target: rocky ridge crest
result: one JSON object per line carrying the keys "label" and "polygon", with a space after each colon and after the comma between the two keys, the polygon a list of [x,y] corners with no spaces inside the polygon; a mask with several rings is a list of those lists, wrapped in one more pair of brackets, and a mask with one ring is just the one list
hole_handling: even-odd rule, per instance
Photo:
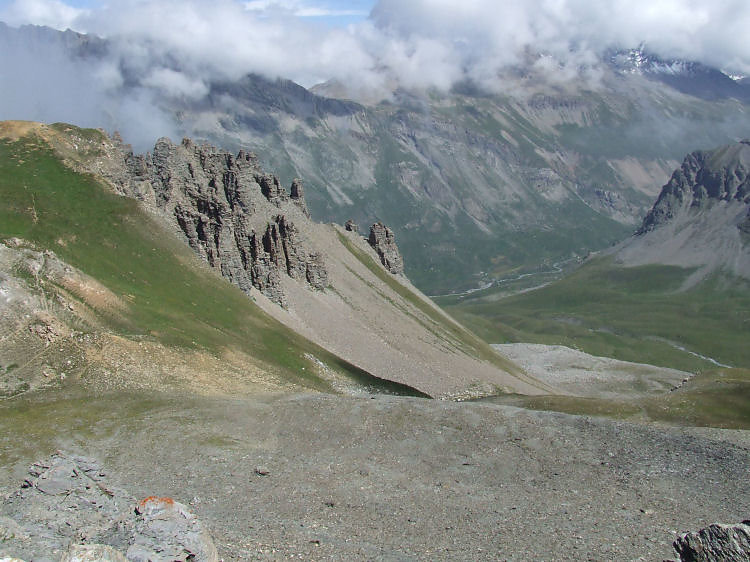
{"label": "rocky ridge crest", "polygon": [[[663,188],[656,202],[645,218],[636,235],[645,234],[672,220],[681,212],[696,212],[718,201],[737,202],[747,205],[750,212],[750,141],[747,140],[712,151],[696,151],[687,156],[679,169],[675,170],[669,181]],[[750,230],[750,215],[743,222],[737,225],[741,230]]]}
{"label": "rocky ridge crest", "polygon": [[253,153],[241,151],[235,156],[206,144],[199,145],[186,138],[177,146],[165,137],[157,141],[152,154],[136,155],[130,150],[124,151],[124,164],[118,174],[108,177],[122,194],[137,198],[171,220],[194,251],[212,267],[248,294],[255,288],[276,303],[286,307],[286,298],[282,286],[282,277],[287,276],[320,291],[328,285],[328,273],[321,253],[314,250],[297,225],[310,217],[301,180],[295,178],[288,193],[276,176],[264,173]]}

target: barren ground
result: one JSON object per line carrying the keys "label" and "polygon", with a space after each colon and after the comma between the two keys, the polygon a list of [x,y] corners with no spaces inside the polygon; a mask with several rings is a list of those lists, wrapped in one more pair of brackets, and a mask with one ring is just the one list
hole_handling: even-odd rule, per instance
{"label": "barren ground", "polygon": [[[29,463],[59,448],[99,458],[108,468],[112,484],[124,487],[136,496],[167,495],[189,504],[210,527],[223,560],[274,559],[357,559],[660,560],[672,556],[671,543],[678,531],[697,529],[713,522],[738,522],[750,514],[750,432],[657,427],[517,409],[506,406],[385,397],[352,398],[305,394],[267,395],[244,399],[164,396],[157,394],[113,394],[94,398],[58,393],[32,394],[0,402],[0,486],[9,491],[18,487]],[[267,477],[256,474],[257,466],[269,471]]]}

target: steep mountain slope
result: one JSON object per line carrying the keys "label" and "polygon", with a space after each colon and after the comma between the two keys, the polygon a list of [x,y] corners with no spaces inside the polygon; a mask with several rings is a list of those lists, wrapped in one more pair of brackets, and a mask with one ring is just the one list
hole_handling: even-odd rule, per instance
{"label": "steep mountain slope", "polygon": [[[268,377],[266,388],[300,384],[323,390],[357,391],[366,387],[413,393],[412,384],[426,394],[447,397],[488,394],[500,389],[536,393],[545,388],[444,314],[404,279],[385,270],[374,250],[360,236],[313,222],[308,219],[300,182],[296,182],[289,197],[274,177],[264,174],[250,155],[233,156],[208,146],[197,146],[186,140],[179,147],[162,138],[151,155],[137,157],[101,132],[66,126],[8,122],[2,124],[3,206],[2,237],[24,240],[6,244],[6,275],[23,289],[25,271],[33,271],[24,291],[46,304],[58,293],[74,300],[91,318],[56,307],[52,320],[32,329],[21,322],[4,340],[12,347],[19,332],[40,330],[40,349],[47,354],[45,326],[72,323],[80,327],[56,331],[72,336],[72,331],[120,339],[119,365],[127,364],[113,375],[127,387],[139,362],[126,359],[133,342],[165,350],[165,369],[187,386],[198,377],[171,367],[167,355],[180,355],[179,349],[197,350],[208,357],[203,363],[210,372],[213,358],[230,358],[217,389],[232,388],[232,376],[245,365]],[[250,296],[267,312],[195,261],[195,254]],[[77,376],[99,382],[88,361],[81,361]],[[104,178],[121,192],[140,197],[142,202],[118,196],[103,186]],[[22,366],[32,373],[40,372],[30,361]],[[33,263],[54,263],[46,269]],[[93,353],[84,343],[81,353]],[[14,353],[21,358],[23,344]],[[12,370],[19,375],[19,361]]]}
{"label": "steep mountain slope", "polygon": [[746,336],[750,319],[750,241],[748,237],[750,145],[745,141],[710,151],[690,153],[665,186],[636,234],[604,255],[593,259],[563,280],[505,299],[495,291],[481,292],[456,302],[452,312],[492,341],[530,341],[577,346],[596,354],[686,369],[750,366]]}
{"label": "steep mountain slope", "polygon": [[658,199],[634,237],[625,242],[615,255],[624,265],[638,265],[658,263],[697,269],[690,282],[696,283],[710,274],[722,271],[750,280],[750,140],[738,143],[711,151],[698,151],[687,156],[680,169],[676,170],[667,184],[663,187]]}
{"label": "steep mountain slope", "polygon": [[[210,394],[245,393],[287,388],[304,388],[331,391],[339,384],[355,389],[384,383],[292,332],[261,311],[242,294],[201,265],[188,248],[132,200],[117,195],[96,177],[71,171],[60,159],[71,164],[102,157],[107,138],[98,131],[8,122],[0,124],[0,239],[0,254],[3,297],[0,308],[2,319],[2,394],[11,395],[37,388],[81,383],[99,389],[171,389]],[[385,389],[410,392],[408,388],[385,384]]]}
{"label": "steep mountain slope", "polygon": [[[252,74],[237,81],[203,78],[204,90],[174,96],[152,88],[127,59],[119,58],[106,40],[27,27],[18,30],[0,27],[0,42],[27,61],[69,58],[66,71],[75,75],[76,88],[116,67],[123,83],[107,88],[104,102],[98,99],[96,125],[122,129],[127,138],[161,128],[154,138],[169,130],[229,148],[256,151],[267,168],[275,170],[286,186],[296,177],[305,177],[309,205],[315,217],[340,223],[350,218],[363,225],[380,220],[394,228],[405,256],[407,273],[417,286],[432,294],[476,287],[513,274],[539,271],[618,242],[635,229],[664,182],[686,151],[723,144],[744,137],[750,124],[746,86],[718,71],[682,61],[662,61],[641,51],[616,53],[594,65],[596,80],[556,82],[533,71],[533,64],[505,72],[502,93],[489,94],[470,84],[459,84],[449,93],[395,90],[390,100],[358,103],[342,100],[355,85],[327,83],[309,91],[287,80],[271,80]],[[36,114],[60,105],[53,100],[29,105],[26,98],[0,108],[0,117],[17,118],[13,110],[47,121],[52,117]],[[136,100],[145,121],[135,132],[131,120],[113,121],[111,107],[128,108]],[[160,68],[180,74],[180,61],[159,59]],[[62,90],[54,95],[86,98],[87,92]],[[69,108],[80,104],[65,104],[70,120],[82,122]]]}
{"label": "steep mountain slope", "polygon": [[[220,95],[209,94],[205,105],[177,104],[182,128],[199,136],[219,140],[223,145],[250,147],[274,157],[272,164],[288,182],[297,174],[306,178],[311,209],[315,215],[342,222],[348,218],[367,224],[379,218],[394,228],[406,256],[407,272],[418,285],[433,293],[480,285],[519,270],[528,271],[611,245],[634,230],[663,183],[686,150],[723,143],[742,135],[748,124],[743,101],[724,96],[712,101],[681,92],[649,77],[608,68],[600,85],[587,91],[532,84],[510,78],[508,86],[521,92],[490,96],[466,87],[447,94],[397,91],[392,101],[372,106],[350,105],[327,111],[324,97],[312,104],[309,93],[282,81],[270,82],[254,76],[233,87],[217,86]],[[267,97],[284,101],[267,106]]]}

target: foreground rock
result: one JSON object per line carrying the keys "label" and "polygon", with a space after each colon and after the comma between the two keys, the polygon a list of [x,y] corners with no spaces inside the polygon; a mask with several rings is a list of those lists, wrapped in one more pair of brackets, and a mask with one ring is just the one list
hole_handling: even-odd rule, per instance
{"label": "foreground rock", "polygon": [[750,561],[750,521],[744,521],[743,523],[735,525],[714,524],[697,532],[686,533],[675,541],[673,545],[682,562],[744,561]]}
{"label": "foreground rock", "polygon": [[197,518],[183,505],[168,498],[147,498],[138,503],[126,492],[106,484],[106,474],[96,460],[57,452],[47,460],[33,464],[20,490],[10,495],[3,503],[0,524],[0,557],[14,556],[28,560],[60,560],[66,562],[106,561],[119,562],[124,560],[161,562],[190,560],[212,562],[219,560],[213,541]]}

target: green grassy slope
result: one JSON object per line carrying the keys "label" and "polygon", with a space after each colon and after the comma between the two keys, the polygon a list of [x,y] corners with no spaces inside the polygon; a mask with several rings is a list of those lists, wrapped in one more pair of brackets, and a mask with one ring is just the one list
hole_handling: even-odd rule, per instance
{"label": "green grassy slope", "polygon": [[[48,144],[38,137],[30,136],[17,141],[0,140],[0,238],[18,237],[31,241],[38,247],[51,249],[63,260],[96,279],[128,304],[125,312],[98,310],[103,322],[115,332],[125,335],[151,338],[166,345],[188,348],[199,348],[217,353],[224,349],[233,349],[252,355],[262,368],[293,382],[319,390],[332,390],[328,384],[314,375],[305,354],[312,354],[343,374],[367,386],[395,393],[418,394],[410,388],[380,380],[334,356],[286,328],[265,314],[240,291],[207,269],[198,267],[190,249],[167,233],[132,200],[116,195],[93,177],[81,175],[64,166]],[[82,135],[100,135],[96,130],[76,131]]]}
{"label": "green grassy slope", "polygon": [[687,292],[678,290],[691,271],[671,266],[616,267],[608,258],[599,258],[589,262],[568,277],[542,288],[502,299],[493,299],[492,291],[474,294],[462,299],[446,301],[448,312],[490,342],[530,342],[567,345],[597,355],[693,371],[713,368],[717,365],[684,350],[688,350],[733,367],[750,368],[750,348],[747,344],[747,336],[750,331],[750,295],[747,281],[715,276]]}

